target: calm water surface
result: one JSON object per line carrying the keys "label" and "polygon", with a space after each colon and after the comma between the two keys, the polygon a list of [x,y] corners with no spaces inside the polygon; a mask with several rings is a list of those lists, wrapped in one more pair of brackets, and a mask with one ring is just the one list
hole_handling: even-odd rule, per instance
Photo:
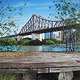
{"label": "calm water surface", "polygon": [[[66,46],[24,46],[21,48],[25,51],[66,51]],[[77,46],[75,49],[76,51],[80,51],[80,48]],[[69,51],[69,48],[68,49]]]}
{"label": "calm water surface", "polygon": [[[9,46],[0,46],[0,51],[66,51],[66,46],[21,46],[23,47],[17,46],[11,46],[13,47]],[[76,51],[80,51],[80,47],[78,45],[75,49]],[[68,49],[69,51],[69,48]]]}

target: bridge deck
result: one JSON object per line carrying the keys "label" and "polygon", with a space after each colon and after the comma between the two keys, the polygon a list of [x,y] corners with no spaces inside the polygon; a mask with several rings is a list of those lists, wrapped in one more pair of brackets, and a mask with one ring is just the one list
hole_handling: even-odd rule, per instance
{"label": "bridge deck", "polygon": [[76,71],[78,70],[79,72],[80,68],[80,52],[73,52],[75,53],[71,52],[73,53],[68,52],[70,53],[66,52],[30,52],[28,55],[24,56],[17,57],[13,58],[7,57],[8,58],[2,57],[0,57],[0,71],[8,69],[13,70],[13,69],[15,70],[19,70],[17,71],[21,70],[19,71],[24,72],[29,69],[33,70],[31,69],[38,71],[36,72],[41,73],[56,72],[71,71]]}

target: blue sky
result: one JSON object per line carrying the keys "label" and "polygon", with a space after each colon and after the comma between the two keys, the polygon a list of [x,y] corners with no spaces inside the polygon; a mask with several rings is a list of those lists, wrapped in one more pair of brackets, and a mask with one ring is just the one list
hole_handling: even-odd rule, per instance
{"label": "blue sky", "polygon": [[[24,7],[24,2],[25,1],[21,0],[17,3],[19,4],[15,3],[14,5],[13,2],[10,3],[13,5],[15,6],[13,7],[17,7],[16,8],[20,6],[23,6],[23,15],[22,16],[16,15],[14,16],[18,17],[16,19],[17,23],[19,26],[19,31],[22,27],[23,26],[24,26],[33,14],[37,14],[43,16],[43,17],[48,19],[49,14],[53,12],[56,13],[55,7],[55,5],[53,9],[48,9],[50,8],[48,7],[53,5],[52,1],[53,2],[52,0],[31,0],[27,1],[27,5],[25,6]],[[55,20],[55,17],[53,17],[53,20]],[[14,2],[15,2],[15,1],[14,0]]]}
{"label": "blue sky", "polygon": [[[30,1],[24,0],[10,0],[6,1],[8,0],[3,0],[3,1],[8,3],[6,4],[9,4],[13,6],[15,9],[16,7],[18,12],[18,9],[21,5],[23,9],[23,14],[24,15],[20,16],[16,14],[15,15],[13,19],[15,19],[16,24],[19,26],[19,30],[17,31],[18,33],[21,29],[27,22],[31,17],[33,14],[37,14],[47,19],[48,19],[49,14],[54,13],[52,14],[57,15],[56,12],[55,5],[54,7],[53,0],[28,0]],[[57,20],[55,17],[54,15],[52,18],[49,18],[55,21],[56,20]],[[26,4],[28,5],[24,6],[24,2],[28,3]],[[50,6],[53,6],[52,9],[49,9]],[[80,1],[78,0],[76,1],[80,3]],[[74,1],[75,0],[73,0],[73,1]]]}

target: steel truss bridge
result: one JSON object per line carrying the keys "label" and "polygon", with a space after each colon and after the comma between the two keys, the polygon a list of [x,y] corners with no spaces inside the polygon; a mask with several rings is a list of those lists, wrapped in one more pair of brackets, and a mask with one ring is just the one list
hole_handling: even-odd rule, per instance
{"label": "steel truss bridge", "polygon": [[39,15],[32,15],[32,16],[28,22],[24,25],[19,33],[20,34],[8,36],[11,37],[19,35],[21,36],[30,35],[33,33],[38,33],[36,34],[43,33],[56,31],[60,31],[70,29],[73,27],[75,28],[79,28],[80,26],[80,18],[68,19],[61,21],[54,21],[48,20],[44,18]]}

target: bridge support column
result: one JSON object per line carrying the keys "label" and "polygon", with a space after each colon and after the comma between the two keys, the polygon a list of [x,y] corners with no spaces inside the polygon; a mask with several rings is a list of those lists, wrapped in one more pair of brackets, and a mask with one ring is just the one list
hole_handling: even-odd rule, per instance
{"label": "bridge support column", "polygon": [[17,37],[17,41],[18,41],[22,38],[23,40],[24,36],[17,36],[16,39]]}
{"label": "bridge support column", "polygon": [[27,71],[24,75],[23,73],[23,80],[37,80],[37,72],[33,70],[31,70]]}
{"label": "bridge support column", "polygon": [[59,75],[58,80],[72,80],[73,76],[73,72],[63,72],[59,73]]}
{"label": "bridge support column", "polygon": [[36,33],[37,34],[32,34],[32,40],[39,39],[41,42],[42,40],[42,36],[41,35]]}

